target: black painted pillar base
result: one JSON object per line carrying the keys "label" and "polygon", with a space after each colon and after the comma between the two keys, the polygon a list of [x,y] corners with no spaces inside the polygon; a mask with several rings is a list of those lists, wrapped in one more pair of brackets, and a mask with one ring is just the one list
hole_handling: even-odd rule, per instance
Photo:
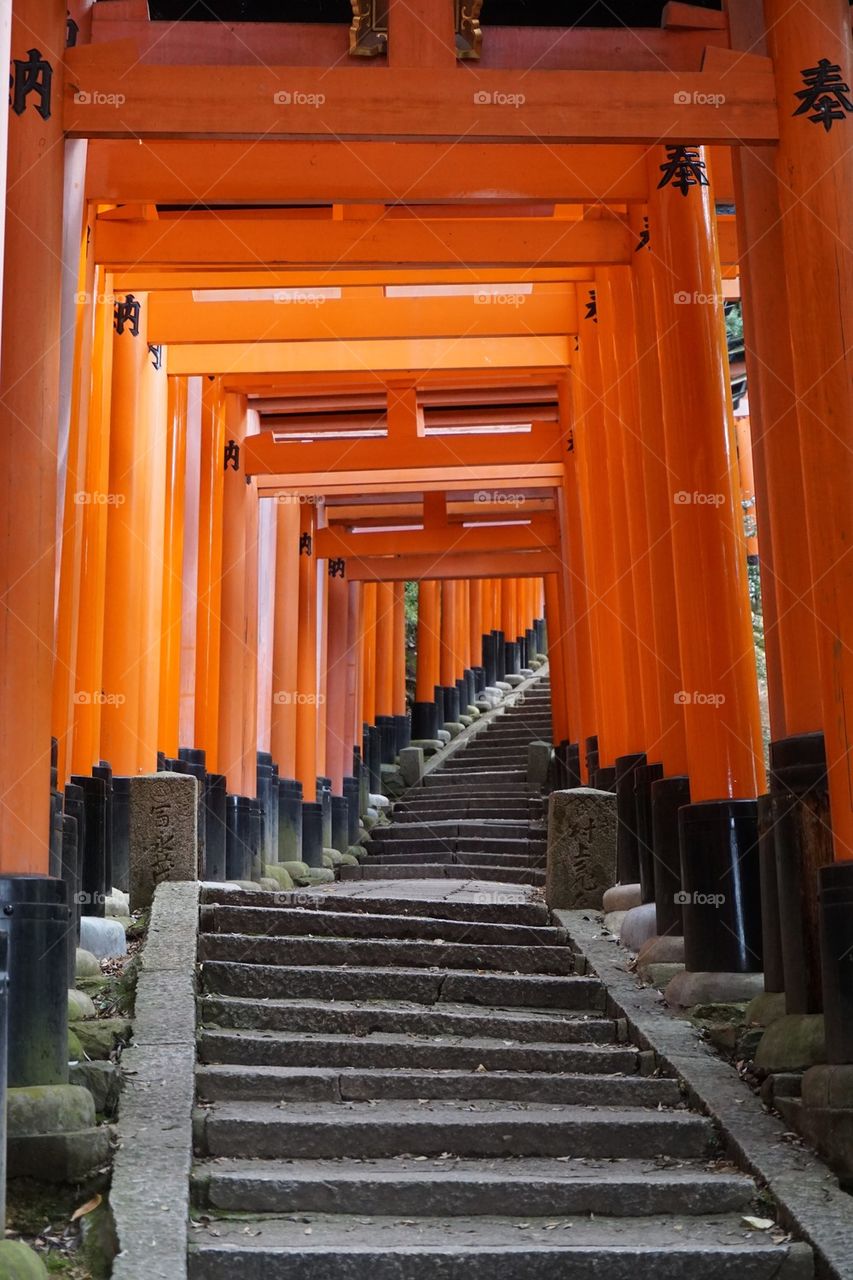
{"label": "black painted pillar base", "polygon": [[114,776],[112,780],[112,877],[114,886],[127,892],[130,885],[130,790],[131,780],[129,776]]}
{"label": "black painted pillar base", "polygon": [[644,904],[655,902],[655,860],[652,823],[651,786],[663,777],[663,765],[657,762],[638,766],[634,771],[634,788],[639,878],[641,889],[641,899]]}
{"label": "black painted pillar base", "polygon": [[321,804],[322,818],[322,842],[323,848],[331,848],[332,834],[332,800],[331,779],[325,776],[316,776],[316,801]]}
{"label": "black painted pillar base", "polygon": [[504,645],[505,659],[505,674],[512,675],[518,675],[520,668],[520,663],[518,647],[516,641],[506,641]]}
{"label": "black painted pillar base", "polygon": [[332,819],[332,838],[331,847],[342,853],[346,853],[349,843],[349,799],[344,795],[339,796],[333,795],[331,799]]}
{"label": "black painted pillar base", "polygon": [[442,723],[458,723],[460,711],[459,702],[459,690],[454,686],[437,686],[436,691],[436,698],[440,705],[443,716]]}
{"label": "black painted pillar base", "polygon": [[303,815],[302,820],[302,861],[310,867],[319,868],[323,866],[323,804],[319,802],[304,802],[302,806]]}
{"label": "black painted pillar base", "polygon": [[227,793],[227,780],[224,774],[207,773],[205,782],[204,803],[206,818],[206,838],[204,856],[201,866],[201,872],[206,880],[222,881],[226,878],[227,848],[227,820],[226,815]]}
{"label": "black painted pillar base", "polygon": [[476,698],[484,692],[487,682],[485,670],[483,666],[473,666],[471,670],[473,678],[473,689],[474,697],[471,701],[476,701]]}
{"label": "black painted pillar base", "polygon": [[226,798],[226,880],[252,880],[252,862],[251,831],[252,821],[248,798],[236,795],[228,794]]}
{"label": "black painted pillar base", "polygon": [[833,853],[824,739],[822,733],[809,733],[774,741],[770,745],[770,788],[776,860],[778,904],[787,1013],[817,1013],[823,1008],[817,896],[817,879],[820,868],[833,862]]}
{"label": "black painted pillar base", "polygon": [[819,906],[822,982],[827,1059],[830,1064],[853,1064],[853,861],[840,861],[819,869]]}
{"label": "black painted pillar base", "polygon": [[491,634],[494,638],[495,668],[495,679],[501,681],[505,679],[507,669],[506,664],[505,639],[504,632],[499,629],[494,629]]}
{"label": "black painted pillar base", "polygon": [[782,938],[779,905],[773,806],[772,798],[769,794],[758,797],[758,828],[764,975],[764,990],[769,993],[782,993],[785,988]]}
{"label": "black painted pillar base", "polygon": [[415,702],[412,707],[411,732],[411,738],[417,740],[436,740],[437,731],[440,727],[438,704],[434,701],[428,702]]}
{"label": "black painted pillar base", "polygon": [[393,715],[376,715],[376,726],[380,732],[381,764],[393,764],[396,757],[396,727]]}
{"label": "black painted pillar base", "polygon": [[473,705],[476,699],[475,676],[472,668],[465,668],[463,675],[466,685],[466,705]]}
{"label": "black painted pillar base", "polygon": [[595,773],[595,780],[592,785],[599,790],[615,792],[616,778],[616,771],[614,766],[607,766],[603,767],[598,767]]}
{"label": "black painted pillar base", "polygon": [[379,794],[381,786],[381,731],[376,725],[367,725],[364,730],[365,736],[365,762],[367,766],[369,777],[369,792],[373,794]]}
{"label": "black painted pillar base", "polygon": [[494,632],[482,635],[482,659],[485,681],[485,686],[494,686],[497,676],[496,641]]}
{"label": "black painted pillar base", "polygon": [[580,753],[579,744],[565,740],[554,747],[553,765],[552,772],[553,781],[552,790],[567,790],[581,787],[580,772]]}
{"label": "black painted pillar base", "polygon": [[7,1044],[8,1086],[27,1087],[68,1083],[68,990],[74,979],[69,973],[69,951],[66,941],[71,919],[66,882],[56,877],[29,875],[2,875],[0,883],[0,947],[5,947],[8,977],[8,1031]]}
{"label": "black painted pillar base", "polygon": [[620,884],[635,884],[640,882],[639,845],[637,834],[636,803],[634,785],[634,774],[637,769],[648,761],[644,753],[634,753],[618,757],[615,761],[615,790],[617,798],[617,879]]}
{"label": "black painted pillar base", "polygon": [[84,838],[78,850],[81,872],[80,902],[82,915],[104,917],[106,897],[112,887],[107,882],[106,849],[106,785],[103,779],[82,775],[72,775],[71,782],[82,789],[85,809]]}
{"label": "black painted pillar base", "polygon": [[599,756],[598,735],[593,735],[586,738],[585,743],[585,760],[586,776],[590,787],[595,786],[595,779],[599,766]]}
{"label": "black painted pillar base", "polygon": [[393,718],[394,719],[396,740],[396,753],[399,757],[400,752],[410,745],[412,735],[411,732],[411,721],[408,714],[395,714]]}
{"label": "black painted pillar base", "polygon": [[279,815],[278,828],[278,862],[301,861],[302,839],[302,783],[293,779],[280,778],[278,792]]}
{"label": "black painted pillar base", "polygon": [[689,805],[679,810],[682,890],[686,970],[743,973],[762,971],[761,912],[757,804],[753,799],[711,801]]}
{"label": "black painted pillar base", "polygon": [[360,784],[358,776],[344,776],[343,781],[343,794],[348,802],[348,847],[356,845],[359,837],[359,812]]}
{"label": "black painted pillar base", "polygon": [[683,774],[664,778],[652,783],[650,791],[651,807],[652,838],[654,850],[654,877],[657,932],[659,936],[681,936],[684,931],[683,920],[680,847],[678,815],[680,809],[690,803],[689,778]]}
{"label": "black painted pillar base", "polygon": [[534,630],[536,634],[536,640],[537,652],[543,656],[547,654],[547,630],[545,618],[534,619]]}

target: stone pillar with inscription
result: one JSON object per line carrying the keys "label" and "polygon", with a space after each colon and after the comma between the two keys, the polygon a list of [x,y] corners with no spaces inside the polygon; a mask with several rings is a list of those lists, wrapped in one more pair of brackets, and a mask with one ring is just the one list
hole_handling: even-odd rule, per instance
{"label": "stone pillar with inscription", "polygon": [[195,881],[198,877],[197,779],[190,775],[166,772],[130,778],[130,908],[134,911],[149,907],[158,884],[164,881]]}

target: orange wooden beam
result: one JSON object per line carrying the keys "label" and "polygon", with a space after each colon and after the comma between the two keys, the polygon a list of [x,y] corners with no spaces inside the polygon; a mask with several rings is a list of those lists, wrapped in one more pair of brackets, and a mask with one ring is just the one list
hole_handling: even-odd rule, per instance
{"label": "orange wooden beam", "polygon": [[[135,138],[339,138],[387,137],[459,142],[460,137],[506,140],[537,138],[570,141],[654,142],[663,137],[674,143],[694,144],[697,138],[725,145],[774,141],[779,135],[772,72],[735,70],[723,78],[711,72],[526,70],[523,76],[477,66],[476,73],[461,67],[273,67],[265,62],[242,66],[145,65],[132,50],[91,46],[67,50],[68,67],[63,117],[66,132],[72,137]],[[112,84],[125,100],[117,106],[103,85]]]}
{"label": "orange wooden beam", "polygon": [[433,556],[410,555],[395,557],[376,557],[348,562],[347,571],[352,581],[371,582],[458,578],[501,578],[523,576],[538,576],[559,571],[561,564],[559,555],[549,548],[536,551],[479,552],[437,559]]}
{"label": "orange wooden beam", "polygon": [[574,287],[568,286],[547,293],[485,293],[459,297],[387,298],[359,290],[342,299],[329,299],[310,289],[300,296],[282,292],[276,300],[252,302],[233,300],[195,302],[191,293],[168,292],[151,299],[148,340],[164,344],[243,343],[320,340],[379,339],[540,335],[569,335],[577,329]]}
{"label": "orange wooden beam", "polygon": [[[534,424],[530,431],[517,433],[456,435],[402,438],[393,434],[380,438],[301,442],[275,440],[269,431],[248,439],[246,446],[246,467],[249,474],[278,476],[308,472],[399,471],[406,468],[476,467],[500,464],[560,463],[563,457],[558,434],[552,424]],[[472,486],[477,482],[477,474],[471,474]]]}
{"label": "orange wooden beam", "polygon": [[368,223],[358,220],[290,219],[265,211],[263,217],[233,213],[215,216],[181,213],[162,216],[157,221],[117,221],[97,219],[93,240],[95,259],[114,269],[178,266],[259,268],[262,264],[273,269],[294,265],[366,266],[380,264],[432,267],[440,265],[545,266],[597,265],[629,261],[636,242],[625,225],[615,220],[575,221],[544,218],[396,220],[384,217]]}
{"label": "orange wooden beam", "polygon": [[345,534],[332,527],[317,532],[318,555],[325,557],[366,558],[385,555],[421,555],[452,556],[482,551],[531,550],[557,547],[559,540],[557,522],[554,518],[539,517],[526,524],[493,525],[479,528],[451,527],[382,533]]}

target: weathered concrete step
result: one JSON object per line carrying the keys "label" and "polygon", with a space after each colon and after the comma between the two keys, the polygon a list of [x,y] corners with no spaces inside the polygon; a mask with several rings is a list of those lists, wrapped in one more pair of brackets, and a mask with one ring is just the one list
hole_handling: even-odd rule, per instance
{"label": "weathered concrete step", "polygon": [[447,1004],[426,1008],[405,1003],[374,1003],[367,1006],[345,1001],[321,1002],[304,999],[269,999],[261,1002],[248,998],[206,996],[200,1002],[200,1022],[204,1027],[252,1030],[269,1030],[364,1037],[379,1033],[426,1036],[478,1038],[529,1043],[588,1043],[614,1040],[614,1021],[602,1018],[591,1021],[587,1010],[570,1016],[553,1014],[474,1009]]}
{"label": "weathered concrete step", "polygon": [[201,927],[207,932],[272,936],[307,934],[315,936],[416,939],[423,941],[439,938],[445,941],[532,946],[545,945],[566,945],[567,931],[559,927],[503,924],[455,920],[442,920],[420,915],[386,915],[381,913],[308,909],[217,905],[204,908]]}
{"label": "weathered concrete step", "polygon": [[425,862],[420,864],[407,864],[382,867],[363,865],[357,867],[345,866],[340,868],[340,880],[347,881],[382,879],[441,878],[447,876],[456,878],[460,876],[511,884],[545,885],[545,871],[537,869],[519,869],[482,865],[476,866],[462,863],[442,864]]}
{"label": "weathered concrete step", "polygon": [[[528,807],[540,811],[544,805],[541,794],[531,792],[526,786],[503,785],[492,775],[481,775],[486,781],[465,790],[460,787],[458,778],[452,778],[448,784],[444,775],[438,773],[427,776],[433,779],[428,787],[422,786],[414,793],[418,805],[444,801],[453,801],[460,803],[475,801],[482,805],[494,803],[496,816],[505,808]],[[405,809],[408,801],[401,801]]]}
{"label": "weathered concrete step", "polygon": [[195,1205],[230,1212],[347,1214],[357,1207],[359,1214],[416,1217],[427,1211],[434,1216],[532,1216],[610,1215],[617,1218],[676,1214],[699,1215],[746,1212],[755,1196],[755,1185],[745,1175],[710,1170],[692,1162],[661,1169],[651,1160],[627,1160],[616,1163],[595,1159],[560,1162],[523,1157],[510,1161],[438,1160],[416,1161],[403,1157],[393,1160],[292,1162],[284,1167],[276,1162],[229,1160],[197,1165],[194,1171]]}
{"label": "weathered concrete step", "polygon": [[457,852],[445,850],[433,851],[423,851],[418,842],[409,842],[409,850],[400,852],[396,844],[391,846],[389,852],[370,853],[361,865],[371,866],[382,865],[391,866],[440,863],[446,866],[498,866],[508,868],[531,867],[544,868],[546,864],[545,853],[526,854],[497,851],[488,853],[466,852]]}
{"label": "weathered concrete step", "polygon": [[[463,818],[443,819],[422,823],[406,822],[404,832],[398,831],[397,812],[396,807],[391,825],[375,827],[371,833],[371,843],[383,843],[387,840],[403,837],[407,839],[428,838],[466,838],[472,834],[499,839],[527,839],[529,830],[527,822],[508,820],[498,818],[485,822],[481,820],[468,820]],[[536,839],[544,838],[537,835]]]}
{"label": "weathered concrete step", "polygon": [[423,1105],[405,1100],[385,1103],[289,1104],[278,1107],[263,1103],[220,1104],[197,1114],[197,1141],[200,1153],[235,1158],[280,1159],[362,1158],[413,1155],[504,1156],[634,1158],[660,1156],[699,1160],[711,1150],[714,1132],[709,1120],[687,1111],[661,1111],[636,1108],[606,1109],[537,1105],[508,1107],[501,1103],[439,1101]]}
{"label": "weathered concrete step", "polygon": [[450,773],[445,769],[439,769],[434,772],[425,776],[423,780],[424,788],[432,789],[438,786],[442,786],[450,782],[457,786],[464,785],[472,790],[477,788],[478,784],[495,785],[497,779],[508,784],[514,783],[525,784],[527,772],[519,769],[491,770],[484,772],[467,771],[462,775]]}
{"label": "weathered concrete step", "polygon": [[491,1099],[511,1102],[606,1106],[679,1107],[682,1095],[675,1079],[628,1075],[563,1074],[442,1070],[419,1071],[411,1069],[251,1066],[227,1064],[205,1064],[196,1068],[197,1093],[200,1101],[270,1101],[358,1101],[402,1099]]}
{"label": "weathered concrete step", "polygon": [[574,1044],[503,1045],[486,1038],[423,1040],[410,1036],[379,1033],[365,1038],[300,1033],[203,1030],[199,1040],[199,1062],[281,1066],[321,1066],[428,1069],[486,1070],[521,1072],[587,1072],[632,1071],[637,1061],[636,1051],[610,1044],[604,1039],[613,1029],[591,1021],[588,1043]]}
{"label": "weathered concrete step", "polygon": [[370,840],[364,844],[369,853],[446,852],[455,853],[535,854],[544,855],[548,841],[541,837],[505,838],[490,835],[426,836],[417,835],[411,838],[398,829],[395,837],[378,840]]}
{"label": "weathered concrete step", "polygon": [[450,967],[460,969],[492,970],[515,973],[570,974],[574,968],[574,955],[568,947],[528,947],[503,944],[456,942],[437,939],[432,942],[395,939],[370,939],[298,936],[269,937],[240,934],[202,934],[199,938],[199,957],[202,961],[218,960],[290,966],[353,965]]}
{"label": "weathered concrete step", "polygon": [[[526,799],[495,802],[497,798],[478,799],[456,795],[445,800],[433,798],[430,793],[422,798],[399,801],[394,807],[392,825],[407,823],[429,824],[433,821],[447,820],[453,823],[478,820],[491,825],[501,822],[523,825],[538,815],[542,805]],[[378,827],[373,832],[387,829]]]}
{"label": "weathered concrete step", "polygon": [[518,888],[508,890],[507,895],[479,894],[464,896],[457,892],[453,897],[417,896],[410,899],[397,895],[384,897],[374,890],[363,894],[361,890],[347,892],[339,886],[319,891],[303,890],[267,892],[232,889],[223,885],[207,884],[201,890],[202,902],[257,907],[296,908],[320,912],[329,911],[423,917],[484,923],[547,925],[550,920],[548,909],[535,891]]}
{"label": "weathered concrete step", "polygon": [[443,766],[445,768],[474,768],[481,765],[487,767],[494,765],[507,768],[523,768],[526,764],[527,748],[505,747],[499,743],[488,749],[484,748],[474,750],[472,746],[466,750],[457,752],[448,758]]}
{"label": "weathered concrete step", "polygon": [[594,1280],[739,1280],[810,1280],[814,1273],[811,1251],[801,1244],[774,1244],[761,1234],[745,1232],[738,1217],[685,1218],[647,1219],[610,1218],[526,1219],[464,1218],[411,1219],[301,1215],[250,1226],[240,1217],[230,1224],[219,1218],[191,1233],[188,1280],[363,1280]]}
{"label": "weathered concrete step", "polygon": [[553,1009],[600,1009],[601,984],[597,978],[577,976],[558,977],[446,970],[440,972],[413,968],[351,967],[338,969],[325,966],[303,967],[296,976],[292,968],[243,963],[207,962],[202,967],[202,986],[207,993],[257,999],[290,997],[297,993],[304,999],[375,1000],[399,999],[430,1005],[438,1003],[462,1003],[490,1007]]}

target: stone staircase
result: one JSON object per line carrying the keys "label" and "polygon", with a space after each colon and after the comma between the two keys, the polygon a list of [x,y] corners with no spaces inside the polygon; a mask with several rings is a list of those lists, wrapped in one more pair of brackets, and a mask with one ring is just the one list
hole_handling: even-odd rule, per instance
{"label": "stone staircase", "polygon": [[516,704],[505,711],[448,758],[442,767],[425,776],[424,783],[395,805],[391,824],[373,829],[366,859],[359,867],[342,868],[342,879],[398,879],[432,877],[474,878],[520,884],[542,885],[545,879],[546,836],[542,795],[527,786],[527,756],[529,743],[538,740],[551,741],[550,688],[544,677]]}
{"label": "stone staircase", "polygon": [[[288,894],[255,893],[210,885],[202,888],[194,1205],[188,1265],[190,1280],[795,1280],[813,1275],[811,1250],[746,1226],[744,1214],[768,1215],[752,1180],[722,1161],[712,1121],[687,1107],[677,1081],[657,1074],[654,1054],[628,1042],[625,1022],[608,1013],[606,991],[555,924],[536,887],[484,879],[480,872],[511,871],[512,862],[458,863],[431,863],[431,848],[420,865],[373,863],[387,877]],[[425,816],[413,799],[397,805],[394,829],[479,824],[504,803],[505,843],[524,843],[525,817],[542,818],[523,786],[468,788],[464,769],[454,765],[435,786],[444,807]],[[524,736],[507,715],[504,735]],[[448,832],[428,839],[473,839]]]}

